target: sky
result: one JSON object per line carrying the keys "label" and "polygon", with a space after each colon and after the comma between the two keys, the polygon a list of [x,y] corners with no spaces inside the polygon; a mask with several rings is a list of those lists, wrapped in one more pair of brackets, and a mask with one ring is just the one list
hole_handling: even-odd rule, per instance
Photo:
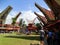
{"label": "sky", "polygon": [[[40,15],[44,15],[35,7],[34,3],[35,5],[35,2],[39,4],[41,6],[47,9],[49,9],[45,2],[43,1],[45,0],[0,0],[0,12],[2,12],[6,7],[10,5],[10,6],[14,8],[12,10],[7,17],[6,21],[7,19],[6,23],[8,23],[8,24],[12,22],[12,18],[16,16],[18,12],[22,12],[21,17],[20,15],[17,21],[17,22],[21,19],[19,18],[23,18],[26,22],[29,22],[25,19],[32,20],[37,17],[34,15],[34,11],[40,14]],[[38,22],[37,18],[35,22]]]}

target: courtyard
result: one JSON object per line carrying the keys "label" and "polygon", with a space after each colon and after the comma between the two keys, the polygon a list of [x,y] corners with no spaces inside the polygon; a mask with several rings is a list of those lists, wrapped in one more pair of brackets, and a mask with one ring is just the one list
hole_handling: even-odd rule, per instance
{"label": "courtyard", "polygon": [[0,45],[30,45],[30,43],[39,43],[39,35],[23,35],[25,34],[21,35],[11,34],[0,34]]}

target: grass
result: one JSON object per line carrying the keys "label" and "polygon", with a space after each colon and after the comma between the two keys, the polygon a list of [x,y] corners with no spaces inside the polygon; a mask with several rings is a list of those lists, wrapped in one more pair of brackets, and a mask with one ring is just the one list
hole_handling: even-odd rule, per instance
{"label": "grass", "polygon": [[10,34],[0,34],[0,45],[31,45],[29,44],[33,42],[34,43],[39,43],[39,36],[35,35],[22,35]]}

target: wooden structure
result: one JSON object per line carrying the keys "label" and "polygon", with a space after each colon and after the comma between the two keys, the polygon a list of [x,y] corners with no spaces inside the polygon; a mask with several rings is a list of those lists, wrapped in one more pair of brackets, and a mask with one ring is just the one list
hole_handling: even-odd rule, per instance
{"label": "wooden structure", "polygon": [[31,24],[27,24],[29,25],[27,26],[29,31],[33,31],[37,30],[37,27],[33,24],[29,23]]}
{"label": "wooden structure", "polygon": [[[48,10],[38,5],[36,2],[35,5],[44,15],[46,19],[47,20],[46,23],[44,21],[45,19],[42,19],[41,16],[35,12],[34,12],[40,19],[43,22],[44,26],[42,27],[47,28],[53,30],[53,28],[57,30],[60,30],[60,5],[55,0],[44,0],[50,8],[51,10]],[[39,15],[39,16],[38,15]]]}
{"label": "wooden structure", "polygon": [[54,0],[44,0],[46,3],[50,8],[53,12],[55,16],[56,20],[59,19],[60,19],[60,5]]}
{"label": "wooden structure", "polygon": [[[54,35],[54,38],[55,38],[55,36],[57,36],[57,39],[54,39],[57,40],[57,44],[56,45],[60,45],[59,41],[60,42],[60,3],[58,3],[56,2],[57,0],[55,1],[55,0],[44,0],[50,8],[51,10],[47,10],[46,9],[38,5],[36,2],[35,5],[44,15],[46,19],[48,20],[46,21],[47,23],[43,22],[45,19],[43,19],[40,17],[40,15],[35,12],[34,12],[40,18],[40,20],[44,20],[42,21],[44,25],[43,28],[44,30],[53,31],[55,35]],[[55,42],[54,40],[53,42]],[[38,15],[39,15],[39,16]]]}
{"label": "wooden structure", "polygon": [[[58,0],[49,0],[49,1],[48,0],[45,0],[46,3],[47,3],[47,4],[53,12],[54,13],[55,19],[52,23],[47,25],[47,27],[48,27],[50,28],[53,29],[53,28],[57,30],[60,32],[60,4],[57,2],[56,1],[58,1]],[[54,27],[52,28],[52,27]],[[49,25],[49,26],[48,26]]]}
{"label": "wooden structure", "polygon": [[0,24],[4,24],[5,22],[6,18],[12,9],[11,5],[10,7],[9,5],[5,10],[0,13]]}
{"label": "wooden structure", "polygon": [[20,26],[14,26],[10,24],[4,24],[4,27],[0,27],[0,32],[4,33],[5,32],[9,32],[16,31],[20,30]]}
{"label": "wooden structure", "polygon": [[21,15],[21,12],[19,12],[16,17],[12,18],[12,25],[15,25],[18,17]]}
{"label": "wooden structure", "polygon": [[47,24],[47,19],[43,16],[40,15],[35,12],[34,13],[37,17],[40,22],[41,20],[44,25]]}
{"label": "wooden structure", "polygon": [[[12,9],[11,5],[10,7],[9,5],[5,10],[0,13],[0,32],[5,32],[16,31],[20,30],[20,26],[15,26],[11,24],[5,24],[5,22],[6,18]],[[15,18],[16,21],[18,17],[21,13],[22,12],[20,12]]]}
{"label": "wooden structure", "polygon": [[34,24],[34,22],[36,18],[35,19],[31,21],[27,20],[29,23],[27,27],[29,31],[33,31],[38,29],[37,28]]}

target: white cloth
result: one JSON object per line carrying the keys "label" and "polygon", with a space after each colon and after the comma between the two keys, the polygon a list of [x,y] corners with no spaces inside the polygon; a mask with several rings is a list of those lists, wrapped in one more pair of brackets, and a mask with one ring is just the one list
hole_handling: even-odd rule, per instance
{"label": "white cloth", "polygon": [[40,30],[40,36],[43,37],[44,37],[45,33],[44,30]]}

